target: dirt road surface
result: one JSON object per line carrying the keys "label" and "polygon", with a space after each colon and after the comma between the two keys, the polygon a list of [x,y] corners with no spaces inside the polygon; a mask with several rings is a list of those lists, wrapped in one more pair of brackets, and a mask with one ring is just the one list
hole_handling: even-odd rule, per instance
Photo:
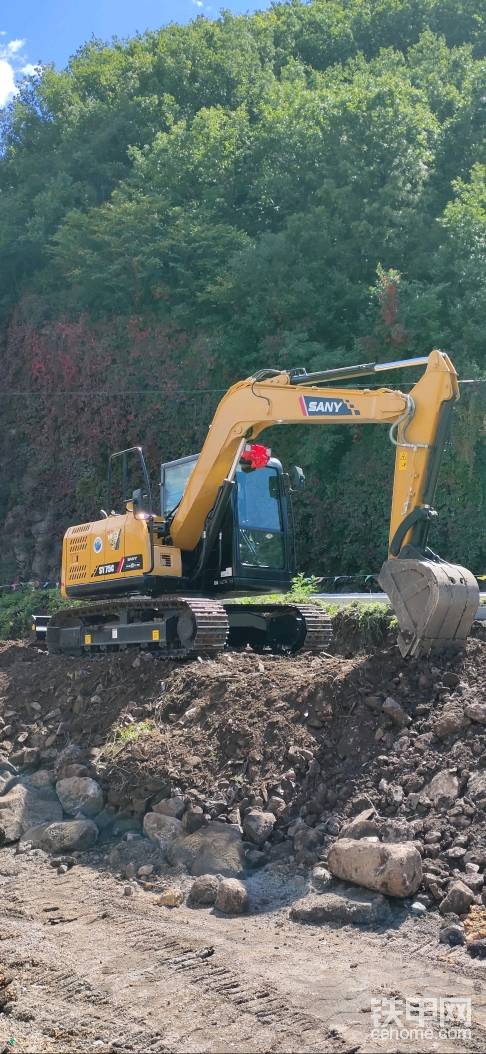
{"label": "dirt road surface", "polygon": [[[409,918],[404,924],[383,933],[344,928],[301,926],[288,920],[288,902],[302,894],[303,875],[286,880],[257,873],[253,880],[251,915],[226,919],[206,909],[160,907],[155,894],[136,888],[130,897],[125,894],[126,884],[107,871],[80,864],[59,876],[42,854],[26,855],[4,848],[0,861],[0,953],[4,978],[13,980],[2,992],[13,996],[0,1013],[0,1051],[39,1052],[206,1052],[314,1052],[437,1051],[483,1051],[486,1047],[486,965],[467,956],[463,949],[439,946],[433,920]],[[464,996],[472,1000],[471,1038],[377,1039],[373,1031],[372,1000],[435,999]]]}

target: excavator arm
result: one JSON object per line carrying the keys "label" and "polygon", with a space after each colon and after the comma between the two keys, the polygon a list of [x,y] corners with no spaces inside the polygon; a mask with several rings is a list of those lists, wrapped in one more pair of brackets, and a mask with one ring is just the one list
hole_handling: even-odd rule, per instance
{"label": "excavator arm", "polygon": [[[389,536],[389,557],[381,571],[380,582],[389,596],[402,631],[399,642],[403,654],[413,654],[465,640],[480,599],[476,580],[468,570],[440,561],[427,547],[428,528],[435,516],[433,498],[453,405],[460,395],[455,367],[445,353],[435,350],[426,358],[360,366],[309,374],[304,371],[264,371],[232,386],[218,405],[199,458],[190,476],[182,498],[170,522],[170,541],[183,551],[194,550],[199,544],[223,483],[233,481],[245,444],[256,439],[265,429],[279,424],[341,425],[387,424],[396,452]],[[420,364],[427,365],[424,373],[408,393],[385,388],[372,389],[336,387],[332,382]]]}

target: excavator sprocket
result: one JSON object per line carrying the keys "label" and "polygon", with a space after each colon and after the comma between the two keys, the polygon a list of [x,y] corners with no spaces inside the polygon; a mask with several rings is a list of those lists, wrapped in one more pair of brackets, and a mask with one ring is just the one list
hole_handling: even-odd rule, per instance
{"label": "excavator sprocket", "polygon": [[478,584],[473,574],[463,567],[442,561],[438,562],[425,559],[398,558],[385,561],[377,580],[389,598],[400,628],[398,643],[402,656],[416,656],[461,647],[468,636],[478,608],[480,598]]}

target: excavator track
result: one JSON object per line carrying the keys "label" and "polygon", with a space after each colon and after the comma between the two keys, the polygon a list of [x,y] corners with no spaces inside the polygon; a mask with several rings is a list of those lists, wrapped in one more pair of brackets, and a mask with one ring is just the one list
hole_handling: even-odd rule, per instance
{"label": "excavator track", "polygon": [[309,653],[318,654],[323,652],[332,640],[332,627],[330,618],[318,605],[306,604],[238,604],[224,603],[229,619],[229,646],[241,647],[248,644],[257,652],[268,651],[279,654]]}
{"label": "excavator track", "polygon": [[124,650],[128,647],[151,648],[161,657],[180,659],[198,654],[215,655],[227,646],[242,647],[249,645],[254,651],[287,654],[302,652],[319,654],[329,645],[332,636],[331,621],[323,610],[314,605],[264,604],[229,604],[203,598],[164,597],[155,599],[137,598],[120,601],[102,601],[65,609],[50,618],[47,630],[47,647],[51,654],[95,654],[99,652]]}
{"label": "excavator track", "polygon": [[78,606],[60,611],[50,620],[47,631],[47,646],[51,653],[90,654],[102,651],[122,650],[128,647],[149,647],[162,657],[178,659],[197,654],[214,655],[224,648],[228,634],[228,618],[221,602],[200,598],[167,597],[154,599],[137,598],[120,601],[105,601]]}

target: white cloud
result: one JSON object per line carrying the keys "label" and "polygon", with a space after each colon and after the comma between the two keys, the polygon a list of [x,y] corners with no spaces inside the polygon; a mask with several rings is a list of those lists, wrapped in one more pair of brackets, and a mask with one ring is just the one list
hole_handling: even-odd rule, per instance
{"label": "white cloud", "polygon": [[203,0],[192,0],[193,3],[196,7],[201,8],[204,6]]}
{"label": "white cloud", "polygon": [[25,40],[17,38],[9,42],[6,46],[4,50],[8,56],[13,56],[23,48],[25,44]]}
{"label": "white cloud", "polygon": [[17,81],[19,77],[33,75],[37,68],[27,61],[27,56],[23,51],[26,41],[20,38],[16,38],[9,40],[1,39],[7,36],[6,31],[0,31],[0,107],[2,107],[12,99],[18,91]]}
{"label": "white cloud", "polygon": [[16,93],[17,89],[14,77],[14,70],[10,63],[5,60],[0,58],[0,107],[4,106],[7,101]]}

